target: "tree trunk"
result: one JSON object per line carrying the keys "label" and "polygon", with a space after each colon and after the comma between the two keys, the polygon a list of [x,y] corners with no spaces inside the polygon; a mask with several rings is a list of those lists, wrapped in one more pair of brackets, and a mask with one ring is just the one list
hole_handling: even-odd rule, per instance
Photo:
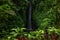
{"label": "tree trunk", "polygon": [[31,19],[32,7],[32,0],[29,0],[28,11],[27,9],[28,13],[26,15],[26,26],[28,31],[31,31],[32,29],[32,25],[31,21],[32,17]]}

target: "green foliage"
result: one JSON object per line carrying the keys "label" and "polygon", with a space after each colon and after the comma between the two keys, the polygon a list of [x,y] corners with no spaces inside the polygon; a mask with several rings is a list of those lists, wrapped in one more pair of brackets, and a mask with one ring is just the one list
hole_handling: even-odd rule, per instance
{"label": "green foliage", "polygon": [[[32,18],[35,22],[37,24],[38,29],[36,29],[36,31],[32,31],[29,33],[28,32],[24,32],[24,30],[23,29],[26,29],[24,28],[25,27],[25,23],[26,23],[26,13],[29,11],[27,10],[29,6],[29,0],[0,0],[0,38],[2,38],[2,40],[5,40],[6,39],[6,40],[15,40],[16,39],[17,40],[16,36],[17,37],[18,34],[21,37],[27,36],[28,39],[31,40],[31,38],[35,38],[35,40],[40,40],[40,39],[43,40],[43,36],[44,36],[46,26],[48,28],[48,33],[49,35],[52,34],[54,31],[56,34],[60,35],[60,31],[59,30],[60,30],[60,26],[59,23],[55,24],[56,22],[60,22],[59,20],[60,20],[60,14],[59,14],[60,13],[60,2],[56,0],[32,0]],[[56,20],[58,18],[58,21]],[[57,2],[59,3],[57,4]],[[4,37],[5,39],[3,39]],[[59,27],[58,26],[59,25]],[[57,15],[56,14],[57,14]],[[58,24],[58,25],[57,25]],[[57,26],[56,25],[57,25]],[[55,27],[56,27],[56,28]]]}
{"label": "green foliage", "polygon": [[[57,0],[52,0],[54,1],[48,0],[43,0],[45,1],[40,1],[39,4],[36,5],[34,10],[33,13],[33,17],[35,21],[36,19],[36,22],[41,29],[43,29],[44,26],[44,29],[47,27],[51,26],[49,25],[54,26],[54,22],[56,21],[56,11],[57,5],[56,4]],[[38,3],[38,2],[37,1],[37,3]],[[45,21],[44,22],[44,20],[45,20]]]}

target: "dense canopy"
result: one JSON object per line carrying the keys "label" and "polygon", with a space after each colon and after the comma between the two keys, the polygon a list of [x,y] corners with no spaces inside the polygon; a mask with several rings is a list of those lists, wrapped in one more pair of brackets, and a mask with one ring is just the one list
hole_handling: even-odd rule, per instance
{"label": "dense canopy", "polygon": [[[9,37],[11,34],[10,33],[12,32],[11,28],[12,29],[25,28],[26,18],[26,13],[30,13],[28,12],[29,8],[29,0],[0,0],[0,38],[5,38]],[[31,27],[35,28],[35,32],[37,30],[45,30],[45,28],[53,27],[59,29],[60,27],[60,1],[58,0],[32,0],[32,14],[31,12],[32,16],[32,20],[33,18],[32,23],[33,21],[32,25],[36,25],[37,26],[33,26]],[[11,39],[7,39],[5,40],[9,40]],[[17,36],[19,34],[18,32]],[[14,32],[15,31],[13,31],[13,32]],[[16,36],[15,35],[15,37],[16,37]],[[4,39],[2,39],[2,40],[3,40]]]}

